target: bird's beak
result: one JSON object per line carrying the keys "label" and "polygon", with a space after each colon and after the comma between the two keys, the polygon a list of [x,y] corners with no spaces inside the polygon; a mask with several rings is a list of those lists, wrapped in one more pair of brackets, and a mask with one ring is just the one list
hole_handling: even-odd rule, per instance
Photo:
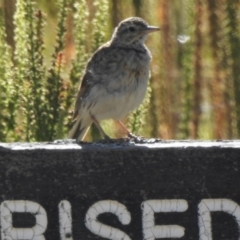
{"label": "bird's beak", "polygon": [[144,35],[147,34],[157,31],[161,30],[160,29],[159,27],[152,26],[148,26],[147,29],[146,28],[143,32]]}

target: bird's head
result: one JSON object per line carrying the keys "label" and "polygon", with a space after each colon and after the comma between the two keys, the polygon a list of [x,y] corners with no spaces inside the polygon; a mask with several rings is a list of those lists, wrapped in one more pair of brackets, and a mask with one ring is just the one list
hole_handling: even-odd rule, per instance
{"label": "bird's head", "polygon": [[149,33],[160,30],[160,28],[148,25],[147,22],[142,19],[138,17],[132,17],[124,20],[120,22],[118,26],[116,27],[111,40],[117,43],[131,44],[135,42],[139,42],[144,43]]}

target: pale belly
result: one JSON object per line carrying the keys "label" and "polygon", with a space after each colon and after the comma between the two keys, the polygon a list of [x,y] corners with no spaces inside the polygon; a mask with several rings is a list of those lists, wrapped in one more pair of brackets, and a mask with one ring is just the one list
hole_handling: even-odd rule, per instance
{"label": "pale belly", "polygon": [[[119,120],[124,118],[128,113],[133,111],[139,107],[142,102],[144,98],[146,93],[149,76],[149,67],[151,58],[150,54],[147,50],[145,54],[138,54],[132,51],[116,65],[116,63],[113,67],[110,63],[109,67],[109,71],[101,72],[101,80],[92,86],[91,90],[88,95],[83,101],[82,107],[84,107],[80,109],[80,115],[91,114],[98,120],[112,119]],[[93,74],[94,77],[98,78],[98,76]]]}
{"label": "pale belly", "polygon": [[[148,73],[144,78],[133,81],[134,83],[124,90],[120,91],[116,91],[111,93],[107,92],[98,97],[99,100],[92,106],[90,110],[92,115],[98,120],[111,119],[119,120],[124,118],[128,113],[138,108],[142,102],[145,96],[147,88],[148,77]],[[101,91],[103,90],[98,90]]]}

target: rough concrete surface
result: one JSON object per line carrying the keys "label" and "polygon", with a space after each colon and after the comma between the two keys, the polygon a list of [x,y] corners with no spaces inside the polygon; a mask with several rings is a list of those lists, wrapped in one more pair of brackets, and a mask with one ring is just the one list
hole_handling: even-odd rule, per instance
{"label": "rough concrete surface", "polygon": [[[51,143],[0,143],[0,195],[3,212],[5,208],[8,216],[12,215],[12,224],[18,235],[18,229],[23,228],[41,232],[46,239],[78,239],[82,240],[91,239],[171,239],[180,238],[185,240],[208,239],[224,240],[229,239],[239,239],[240,199],[240,141],[162,141],[158,139],[150,139],[137,142],[123,140],[107,143],[103,141],[77,144],[73,141],[67,140],[57,140]],[[40,221],[41,211],[46,212],[42,227],[37,230],[33,227]],[[35,216],[29,209],[35,209],[39,205],[39,209]],[[5,220],[1,217],[1,226],[8,226]],[[2,238],[7,236],[2,234]]]}

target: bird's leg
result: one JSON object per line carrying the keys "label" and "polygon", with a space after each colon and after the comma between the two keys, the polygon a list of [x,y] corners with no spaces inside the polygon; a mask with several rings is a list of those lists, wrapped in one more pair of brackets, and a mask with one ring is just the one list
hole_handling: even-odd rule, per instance
{"label": "bird's leg", "polygon": [[110,140],[110,138],[104,131],[97,120],[93,115],[90,115],[92,120],[100,132],[102,136],[103,136],[105,140]]}
{"label": "bird's leg", "polygon": [[117,120],[117,121],[119,124],[124,130],[128,136],[129,138],[138,139],[139,137],[130,132],[126,127],[121,121]]}

